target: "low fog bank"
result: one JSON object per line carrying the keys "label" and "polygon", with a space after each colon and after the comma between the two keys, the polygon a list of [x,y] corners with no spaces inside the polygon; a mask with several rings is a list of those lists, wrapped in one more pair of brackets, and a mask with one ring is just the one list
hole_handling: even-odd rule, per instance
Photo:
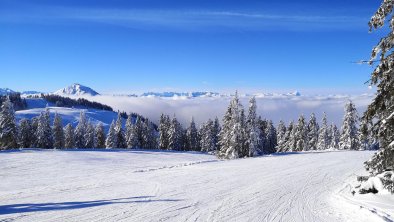
{"label": "low fog bank", "polygon": [[[193,116],[197,124],[200,124],[210,118],[219,117],[220,121],[224,114],[231,99],[230,97],[187,98],[185,97],[172,98],[150,97],[107,96],[103,95],[100,96],[84,96],[84,98],[106,104],[112,107],[116,110],[138,113],[149,118],[153,121],[157,123],[162,112],[172,116],[175,114],[179,121],[184,124],[188,123]],[[273,120],[276,124],[282,119],[287,123],[292,120],[296,121],[300,114],[304,114],[307,120],[309,116],[313,111],[319,120],[321,119],[323,112],[327,113],[329,123],[341,124],[344,113],[344,106],[349,99],[355,103],[360,117],[373,98],[373,94],[362,94],[364,95],[342,96],[265,96],[256,97],[258,109],[258,114],[265,118]],[[250,96],[243,96],[239,98],[247,111]]]}

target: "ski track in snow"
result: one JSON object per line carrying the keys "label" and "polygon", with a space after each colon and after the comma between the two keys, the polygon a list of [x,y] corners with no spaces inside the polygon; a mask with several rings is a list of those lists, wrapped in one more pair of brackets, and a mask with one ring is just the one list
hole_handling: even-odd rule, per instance
{"label": "ski track in snow", "polygon": [[362,170],[364,161],[368,159],[374,152],[325,152],[281,154],[254,158],[225,161],[221,161],[210,155],[194,153],[147,151],[72,151],[27,150],[14,152],[0,152],[0,221],[358,221],[390,221],[394,216],[386,214],[357,206],[345,196],[343,187],[347,180]]}

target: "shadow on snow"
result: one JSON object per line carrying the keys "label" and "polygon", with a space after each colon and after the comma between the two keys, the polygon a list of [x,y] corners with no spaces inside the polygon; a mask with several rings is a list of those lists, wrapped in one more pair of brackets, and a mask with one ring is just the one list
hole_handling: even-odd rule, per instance
{"label": "shadow on snow", "polygon": [[70,202],[46,203],[34,203],[20,204],[0,205],[0,214],[4,215],[9,214],[21,213],[36,212],[48,211],[67,210],[80,209],[99,206],[115,204],[122,204],[139,203],[162,202],[170,202],[183,201],[180,199],[150,199],[155,196],[138,196],[140,197],[121,198],[105,200],[86,201]]}

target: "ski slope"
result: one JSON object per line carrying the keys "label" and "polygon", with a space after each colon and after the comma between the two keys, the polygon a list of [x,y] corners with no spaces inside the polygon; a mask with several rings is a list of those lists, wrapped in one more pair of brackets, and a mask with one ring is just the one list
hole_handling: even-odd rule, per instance
{"label": "ski slope", "polygon": [[371,157],[372,152],[333,152],[295,153],[226,161],[218,160],[213,156],[207,154],[157,151],[127,151],[107,150],[77,151],[26,150],[22,151],[0,152],[0,221],[190,221],[370,221],[392,220],[394,215],[394,207],[385,208],[385,218],[378,213],[350,202],[345,191],[346,184],[359,173],[363,173],[362,163]]}

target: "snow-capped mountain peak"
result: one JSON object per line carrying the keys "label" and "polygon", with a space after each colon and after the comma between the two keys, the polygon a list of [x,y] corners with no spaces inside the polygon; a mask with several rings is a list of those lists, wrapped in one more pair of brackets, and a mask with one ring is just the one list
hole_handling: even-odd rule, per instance
{"label": "snow-capped mountain peak", "polygon": [[14,93],[16,92],[8,88],[0,88],[0,95],[8,95]]}
{"label": "snow-capped mountain peak", "polygon": [[99,93],[92,89],[86,86],[84,86],[78,83],[74,83],[73,85],[66,87],[55,92],[54,93],[54,94],[61,95],[72,95],[76,96],[87,95],[95,96],[100,94]]}

